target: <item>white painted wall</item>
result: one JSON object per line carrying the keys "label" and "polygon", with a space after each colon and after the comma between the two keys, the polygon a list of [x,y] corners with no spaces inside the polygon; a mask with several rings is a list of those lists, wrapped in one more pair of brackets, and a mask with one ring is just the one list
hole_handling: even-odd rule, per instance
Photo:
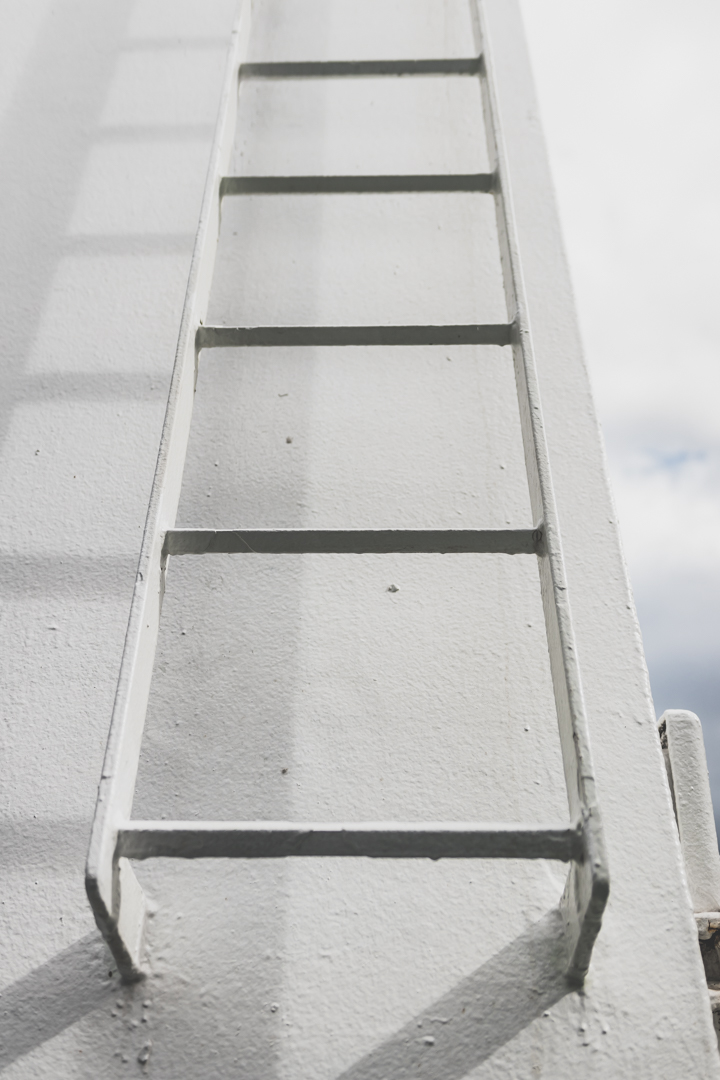
{"label": "white painted wall", "polygon": [[[3,298],[2,565],[4,650],[2,1067],[8,1077],[292,1077],[603,1077],[702,1078],[718,1075],[717,1051],[642,660],[569,293],[523,56],[499,69],[519,225],[527,241],[527,284],[611,869],[612,895],[583,994],[571,993],[552,973],[561,867],[538,863],[383,864],[357,861],[147,863],[137,873],[158,908],[149,928],[150,980],[122,989],[84,898],[82,869],[183,296],[233,3],[228,0],[60,0],[52,5],[3,5],[0,195],[6,208],[0,265]],[[135,808],[137,816],[563,819],[565,799],[535,565],[525,557],[206,557],[172,564]],[[179,524],[298,526],[523,526],[529,513],[510,360],[502,349],[227,352],[203,358]],[[484,196],[236,199],[225,206],[213,317],[263,322],[503,321],[491,204]],[[477,93],[470,81],[419,80],[351,85],[254,85],[243,93],[237,167],[252,172],[463,170],[485,168]],[[473,43],[461,0],[256,0],[255,60],[468,54]],[[514,3],[487,0],[500,45],[517,34]]]}
{"label": "white painted wall", "polygon": [[716,123],[720,71],[715,61],[720,45],[720,6],[709,0],[521,0],[579,314],[644,643],[657,716],[667,708],[691,709],[701,717],[718,822],[720,826],[720,437],[715,406],[720,378],[713,308],[720,286],[720,218],[716,177],[720,163],[720,130]]}

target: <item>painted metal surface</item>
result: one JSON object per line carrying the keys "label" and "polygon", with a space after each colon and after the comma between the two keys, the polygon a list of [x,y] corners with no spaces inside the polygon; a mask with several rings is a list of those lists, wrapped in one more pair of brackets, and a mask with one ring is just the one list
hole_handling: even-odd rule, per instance
{"label": "painted metal surface", "polygon": [[304,326],[237,327],[205,326],[198,328],[196,340],[198,349],[238,347],[339,347],[452,345],[508,345],[512,339],[511,326],[504,324],[487,325],[435,326],[329,326],[308,327]]}
{"label": "painted metal surface", "polygon": [[207,530],[173,529],[166,532],[163,550],[167,555],[218,553],[272,553],[276,554],[329,553],[361,554],[416,553],[475,553],[536,554],[542,549],[542,530],[334,530]]}
{"label": "painted metal surface", "polygon": [[327,60],[316,62],[308,61],[247,63],[244,67],[241,78],[263,79],[292,78],[348,78],[388,76],[398,77],[409,76],[470,76],[480,74],[480,60],[476,57],[466,58],[442,58],[395,60],[388,59],[356,60],[345,61]]}
{"label": "painted metal surface", "polygon": [[684,862],[693,909],[697,913],[720,912],[720,857],[713,810],[701,723],[694,713],[681,710],[667,710],[659,719],[667,750],[674,805]]}
{"label": "painted metal surface", "polygon": [[494,188],[495,178],[492,172],[460,175],[390,175],[380,176],[360,175],[338,176],[270,176],[258,177],[242,176],[222,177],[220,185],[221,198],[227,195],[256,194],[282,194],[361,193],[474,191],[489,192]]}
{"label": "painted metal surface", "polygon": [[348,824],[285,822],[154,822],[132,821],[121,829],[118,836],[118,856],[139,859],[167,856],[189,858],[341,857],[459,859],[500,858],[580,860],[584,854],[581,830],[538,826],[529,828],[446,822],[395,824],[367,822]]}
{"label": "painted metal surface", "polygon": [[[596,795],[586,719],[523,280],[522,267],[488,31],[476,2],[471,3],[477,60],[397,62],[245,66],[253,6],[246,0],[233,36],[184,312],[175,366],[101,783],[86,876],[87,891],[98,923],[127,982],[143,978],[144,897],[125,860],[134,853],[182,856],[197,857],[263,857],[351,855],[390,858],[552,858],[559,851],[573,862],[560,906],[566,936],[564,968],[569,982],[583,983],[609,891],[608,867]],[[556,829],[529,834],[504,826],[459,826],[467,836],[459,848],[457,835],[430,824],[426,835],[393,822],[369,835],[362,825],[349,824],[327,834],[317,826],[300,825],[295,833],[274,822],[229,824],[207,822],[197,835],[180,821],[159,830],[149,822],[128,830],[158,635],[167,563],[176,548],[176,537],[166,526],[174,523],[190,431],[194,384],[200,352],[205,348],[269,346],[303,347],[504,345],[512,343],[534,528],[525,532],[537,557],[571,822],[558,846]],[[492,171],[509,323],[501,326],[227,327],[206,325],[221,204],[242,82],[254,76],[277,79],[423,75],[480,74]],[[458,537],[426,530],[414,537],[381,530],[373,535],[323,532],[270,534],[242,529],[196,535],[183,554],[222,551],[226,553],[379,553],[518,552],[517,538],[485,532]],[[567,847],[570,835],[579,837],[576,846]]]}
{"label": "painted metal surface", "polygon": [[[13,7],[0,50],[19,80],[2,117],[0,183],[8,207],[0,260],[4,341],[2,494],[4,713],[2,1064],[8,1077],[119,1077],[146,1069],[163,1078],[432,1075],[668,1078],[717,1076],[717,1056],[681,858],[577,330],[516,5],[488,3],[533,339],[614,888],[582,994],[555,976],[563,929],[556,910],[567,868],[544,860],[147,860],[136,871],[156,913],[148,924],[149,979],[124,989],[83,896],[82,869],[212,132],[232,3],[60,1]],[[172,559],[134,811],[136,817],[288,821],[563,821],[567,813],[535,560],[498,555],[248,556]],[[394,529],[521,528],[531,523],[509,349],[464,346],[435,349],[206,352],[201,361],[178,527],[256,522],[277,529],[374,529],[380,521]],[[225,202],[219,256],[233,289],[211,300],[212,322],[233,325],[501,324],[484,198],[417,193],[409,200],[369,193],[360,199],[250,196]],[[477,140],[476,81],[434,78],[389,80],[249,81],[244,85],[233,175],[481,173],[492,169]],[[359,57],[417,56],[473,54],[466,5],[443,0],[307,0],[301,5],[257,3],[253,61]],[[243,265],[228,263],[240,227]]]}
{"label": "painted metal surface", "polygon": [[220,215],[219,177],[225,174],[231,156],[237,110],[239,68],[246,51],[250,33],[250,4],[244,3],[231,39],[218,117],[192,261],[158,461],[148,513],[108,743],[98,794],[98,803],[87,862],[86,889],[97,920],[125,979],[140,979],[146,901],[128,863],[121,866],[116,854],[118,827],[130,817],[161,612],[165,566],[162,550],[165,528],[173,524],[179,498],[194,395],[197,327],[204,321],[212,279]]}

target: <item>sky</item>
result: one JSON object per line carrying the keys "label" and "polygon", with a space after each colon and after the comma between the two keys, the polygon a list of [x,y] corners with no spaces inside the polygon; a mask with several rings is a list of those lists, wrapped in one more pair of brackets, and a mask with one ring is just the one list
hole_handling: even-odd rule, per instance
{"label": "sky", "polygon": [[717,327],[720,312],[720,3],[706,0],[521,0],[585,347],[600,416],[628,566],[641,625],[656,711],[682,707],[697,712],[703,723],[716,818],[720,825],[720,338]]}

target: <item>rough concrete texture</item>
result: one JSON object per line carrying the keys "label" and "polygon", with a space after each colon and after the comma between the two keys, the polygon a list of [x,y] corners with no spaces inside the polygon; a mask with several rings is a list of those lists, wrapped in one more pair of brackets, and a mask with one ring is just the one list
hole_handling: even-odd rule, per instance
{"label": "rough concrete texture", "polygon": [[[386,863],[352,860],[150,862],[137,871],[156,908],[148,930],[149,979],[123,989],[83,896],[83,867],[234,4],[226,0],[41,0],[22,6],[5,1],[0,55],[2,370],[3,882],[0,1067],[8,1078],[108,1077],[398,1080],[403,1077],[620,1077],[676,1080],[719,1076],[717,1052],[636,623],[623,565],[514,2],[489,0],[545,412],[612,877],[611,897],[584,990],[572,993],[557,974],[562,866],[527,862]],[[134,813],[138,816],[563,820],[567,814],[535,563],[525,556],[250,556],[179,558],[172,563]],[[522,527],[530,523],[517,408],[507,349],[223,351],[203,357],[179,525]],[[215,319],[267,322],[502,321],[505,317],[491,204],[487,195],[229,199],[225,206],[213,305]],[[467,171],[487,167],[476,83],[469,79],[247,85],[240,112],[236,167],[249,173]],[[305,59],[468,55],[473,42],[465,0],[256,0],[253,59]]]}

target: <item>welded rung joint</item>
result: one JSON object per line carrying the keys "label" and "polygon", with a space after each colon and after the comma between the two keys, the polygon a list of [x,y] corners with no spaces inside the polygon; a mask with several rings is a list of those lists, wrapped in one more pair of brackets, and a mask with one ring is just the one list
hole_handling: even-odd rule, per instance
{"label": "welded rung joint", "polygon": [[478,56],[469,58],[445,58],[392,60],[276,62],[243,63],[239,69],[240,79],[283,79],[406,76],[474,76],[481,74],[482,59]]}
{"label": "welded rung joint", "polygon": [[362,194],[385,193],[436,193],[473,192],[490,193],[495,190],[495,175],[491,173],[474,173],[470,174],[361,175],[293,176],[226,176],[220,180],[220,198],[236,195],[279,194]]}
{"label": "welded rung joint", "polygon": [[584,838],[580,827],[489,825],[448,822],[416,823],[346,823],[340,824],[257,821],[249,822],[205,822],[131,821],[118,831],[115,858],[145,859],[157,857],[202,858],[360,857],[397,859],[492,858],[543,859],[582,862],[585,856]]}
{"label": "welded rung joint", "polygon": [[326,347],[377,346],[428,346],[491,345],[504,346],[512,343],[515,332],[515,324],[423,325],[343,326],[256,326],[252,327],[200,326],[196,333],[196,352],[209,348],[254,347]]}
{"label": "welded rung joint", "polygon": [[526,528],[498,530],[340,530],[252,529],[226,530],[190,529],[171,529],[166,532],[163,547],[163,555],[212,554],[445,554],[456,553],[543,554],[543,530]]}

